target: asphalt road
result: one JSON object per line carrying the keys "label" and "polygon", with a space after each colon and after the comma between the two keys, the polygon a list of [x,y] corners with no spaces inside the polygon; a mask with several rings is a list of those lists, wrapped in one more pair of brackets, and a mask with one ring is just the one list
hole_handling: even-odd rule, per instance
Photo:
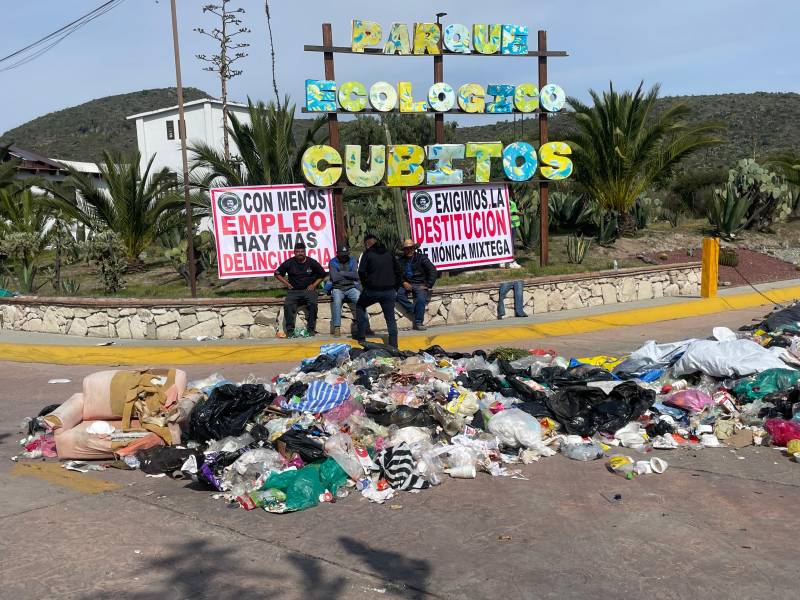
{"label": "asphalt road", "polygon": [[[56,461],[13,462],[8,459],[18,452],[18,423],[47,404],[62,401],[79,388],[81,378],[98,367],[0,363],[0,457],[0,574],[0,598],[302,598],[306,599],[397,598],[660,598],[797,598],[797,534],[800,467],[772,448],[681,450],[659,453],[671,464],[666,473],[627,481],[607,472],[601,462],[579,463],[559,455],[522,468],[527,480],[480,476],[475,480],[446,480],[442,486],[416,494],[403,493],[379,507],[356,495],[300,513],[277,515],[232,508],[189,483],[112,470],[86,474],[65,472]],[[665,341],[708,334],[712,325],[737,326],[765,313],[763,308],[707,317],[532,341],[531,346],[552,348],[569,355],[625,352],[650,339]],[[189,367],[190,377],[218,370],[235,379],[251,373],[267,378],[293,365],[270,364]],[[70,384],[49,385],[48,378],[71,378]]]}

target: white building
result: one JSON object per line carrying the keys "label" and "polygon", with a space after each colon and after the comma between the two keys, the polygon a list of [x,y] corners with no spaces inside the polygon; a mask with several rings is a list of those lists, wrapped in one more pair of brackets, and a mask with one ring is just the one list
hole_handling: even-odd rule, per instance
{"label": "white building", "polygon": [[[156,171],[165,167],[176,173],[182,173],[182,162],[180,140],[178,133],[178,105],[129,116],[127,120],[135,120],[138,146],[141,157],[140,171],[143,171],[151,157],[155,156],[152,171]],[[188,145],[204,143],[222,151],[223,147],[223,117],[221,101],[207,98],[184,103],[184,109]],[[250,123],[247,106],[243,104],[228,102],[228,112],[235,115],[241,122]],[[234,142],[230,138],[230,151],[233,156],[238,152]],[[191,166],[192,156],[190,151],[189,160]]]}

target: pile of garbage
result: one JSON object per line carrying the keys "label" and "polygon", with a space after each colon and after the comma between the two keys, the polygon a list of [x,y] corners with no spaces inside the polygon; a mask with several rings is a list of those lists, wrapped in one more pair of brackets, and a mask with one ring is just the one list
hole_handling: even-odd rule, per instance
{"label": "pile of garbage", "polygon": [[342,343],[323,345],[318,356],[303,361],[293,370],[266,381],[252,377],[236,383],[217,373],[190,383],[181,369],[100,371],[85,378],[82,392],[26,421],[23,458],[57,457],[70,460],[68,468],[83,471],[99,468],[88,460],[107,461],[99,464],[198,481],[218,496],[245,508],[280,513],[301,510],[354,493],[381,504],[401,491],[415,492],[442,484],[447,478],[475,478],[479,472],[526,480],[519,467],[559,453],[580,462],[603,459],[608,470],[626,478],[665,472],[668,461],[648,451],[771,445],[787,448],[787,453],[800,462],[800,304],[773,313],[765,322],[736,332],[718,326],[711,337],[663,344],[650,341],[625,357],[597,356],[566,359],[549,350],[500,348],[490,352],[453,353],[436,346],[412,353],[369,342],[358,349]]}

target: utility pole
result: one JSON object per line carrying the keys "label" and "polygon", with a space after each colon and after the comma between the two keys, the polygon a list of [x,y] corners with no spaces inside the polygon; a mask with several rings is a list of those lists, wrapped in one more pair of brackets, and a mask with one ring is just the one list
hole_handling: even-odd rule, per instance
{"label": "utility pole", "polygon": [[[249,55],[241,50],[251,45],[243,42],[233,42],[233,38],[242,34],[250,33],[250,30],[242,26],[242,22],[238,15],[246,13],[243,8],[229,10],[227,6],[231,0],[222,0],[220,5],[210,4],[203,6],[203,13],[209,12],[220,18],[220,27],[216,28],[209,32],[202,28],[197,28],[193,30],[214,39],[219,45],[219,54],[208,56],[204,54],[195,57],[210,64],[202,70],[219,73],[221,88],[221,96],[223,116],[223,139],[224,157],[226,161],[230,160],[228,125],[227,81],[241,74],[241,70],[232,69],[231,65],[237,61]],[[231,31],[231,27],[236,29]]]}
{"label": "utility pole", "polygon": [[171,0],[171,10],[175,68],[176,72],[176,84],[179,114],[179,135],[181,147],[183,170],[183,181],[185,205],[186,236],[187,242],[187,270],[192,298],[197,296],[196,284],[196,273],[193,240],[194,233],[190,192],[186,132],[179,46],[177,21],[176,0]]}

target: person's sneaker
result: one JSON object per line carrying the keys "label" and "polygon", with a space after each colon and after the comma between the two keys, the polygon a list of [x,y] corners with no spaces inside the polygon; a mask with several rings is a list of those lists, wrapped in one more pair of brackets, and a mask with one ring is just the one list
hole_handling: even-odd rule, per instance
{"label": "person's sneaker", "polygon": [[515,314],[515,317],[522,318],[526,318],[528,317],[527,313],[524,313],[524,312],[520,314]]}
{"label": "person's sneaker", "polygon": [[366,332],[366,335],[372,337],[376,337],[377,335],[377,333],[370,328],[368,328]]}
{"label": "person's sneaker", "polygon": [[509,263],[508,268],[513,269],[520,269],[523,267],[516,262],[517,261],[511,261],[513,262]]}
{"label": "person's sneaker", "polygon": [[332,330],[332,335],[335,337],[341,337],[341,327],[333,327]]}
{"label": "person's sneaker", "polygon": [[414,323],[413,328],[415,330],[421,331],[425,331],[428,329],[427,328],[424,324],[420,323]]}

